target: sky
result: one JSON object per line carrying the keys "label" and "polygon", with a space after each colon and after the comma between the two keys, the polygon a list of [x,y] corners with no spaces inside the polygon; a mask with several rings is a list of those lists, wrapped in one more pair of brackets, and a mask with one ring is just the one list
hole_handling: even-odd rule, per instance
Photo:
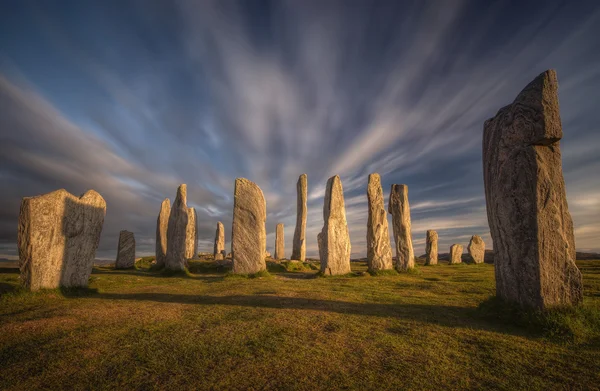
{"label": "sky", "polygon": [[415,255],[423,255],[426,229],[438,230],[440,253],[456,242],[466,246],[472,234],[479,234],[492,247],[486,215],[481,157],[483,122],[513,100],[525,85],[546,69],[557,69],[564,138],[561,142],[568,203],[574,222],[577,251],[600,251],[600,1],[423,1],[297,0],[293,1],[115,0],[3,0],[0,6],[0,257],[16,258],[17,223],[21,198],[64,188],[76,196],[95,188],[108,204],[97,258],[115,259],[119,230],[131,230],[136,236],[137,256],[154,254],[156,221],[162,199],[174,199],[179,183],[188,185],[188,205],[198,210],[199,252],[211,252],[217,221],[223,221],[229,251],[235,177],[245,177],[260,185],[267,202],[267,251],[273,251],[276,223],[285,223],[286,256],[290,257],[296,214],[296,183],[300,174],[308,174],[307,256],[318,257],[317,236],[323,224],[323,198],[328,177],[340,175],[343,185],[353,258],[366,257],[367,177],[372,171],[381,174],[386,203],[391,184],[408,184]]}

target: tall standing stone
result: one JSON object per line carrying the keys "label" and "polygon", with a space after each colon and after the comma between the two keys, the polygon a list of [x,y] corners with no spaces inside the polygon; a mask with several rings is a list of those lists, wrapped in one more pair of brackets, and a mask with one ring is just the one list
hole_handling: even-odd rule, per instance
{"label": "tall standing stone", "polygon": [[187,197],[187,188],[186,184],[181,184],[178,189],[176,197],[171,209],[169,217],[167,233],[167,255],[165,264],[165,268],[169,270],[178,271],[185,270],[186,260],[186,245],[188,218]]}
{"label": "tall standing stone", "polygon": [[283,223],[279,223],[276,227],[275,253],[275,259],[277,260],[281,260],[285,258],[284,241],[284,225]]}
{"label": "tall standing stone", "polygon": [[19,262],[22,282],[27,289],[34,291],[39,289],[63,287],[86,287],[92,270],[106,211],[106,203],[102,196],[93,190],[89,190],[79,198],[69,193],[64,188],[44,195],[23,198],[21,203],[18,228],[18,242]]}
{"label": "tall standing stone", "polygon": [[214,245],[214,250],[213,252],[215,260],[221,260],[225,259],[224,249],[225,247],[225,240],[224,227],[222,223],[218,221],[215,234]]}
{"label": "tall standing stone", "polygon": [[392,253],[390,242],[387,215],[385,208],[380,176],[377,173],[369,174],[367,191],[368,203],[367,245],[367,259],[369,271],[388,270],[393,268]]}
{"label": "tall standing stone", "polygon": [[432,230],[427,230],[426,237],[426,258],[425,265],[438,265],[438,235],[436,231]]}
{"label": "tall standing stone", "polygon": [[161,268],[165,266],[167,253],[167,233],[170,213],[171,211],[170,199],[166,198],[162,202],[160,211],[157,219],[156,236],[155,247],[156,267]]}
{"label": "tall standing stone", "polygon": [[403,184],[393,184],[391,187],[389,202],[388,211],[392,216],[393,233],[396,246],[396,270],[401,271],[406,271],[414,267],[414,252],[412,243],[410,209],[408,199],[408,186]]}
{"label": "tall standing stone", "polygon": [[472,259],[474,263],[478,264],[484,262],[485,248],[485,244],[482,238],[477,235],[473,235],[471,238],[467,248],[468,252]]}
{"label": "tall standing stone", "polygon": [[120,231],[117,256],[115,266],[116,269],[124,269],[133,268],[135,265],[135,240],[133,232],[124,230]]}
{"label": "tall standing stone", "polygon": [[244,178],[237,178],[235,182],[234,197],[233,226],[232,224],[232,247],[233,273],[246,274],[253,274],[266,269],[265,254],[266,256],[266,203],[262,190],[254,183]]}
{"label": "tall standing stone", "polygon": [[462,263],[462,260],[463,246],[459,244],[454,244],[450,247],[449,258],[449,264],[457,264]]}
{"label": "tall standing stone", "polygon": [[185,257],[186,259],[197,258],[198,254],[198,231],[197,216],[196,212],[194,208],[187,208],[188,219],[186,229],[186,246]]}
{"label": "tall standing stone", "polygon": [[297,217],[293,240],[293,247],[291,259],[294,260],[305,261],[305,250],[306,246],[305,239],[305,234],[307,215],[307,174],[301,174],[297,183]]}
{"label": "tall standing stone", "polygon": [[337,275],[351,273],[350,261],[351,247],[349,233],[346,218],[345,207],[342,184],[340,179],[337,175],[330,178],[327,183],[323,212],[324,225],[321,232],[317,236],[319,249],[321,268],[321,272],[326,275]]}
{"label": "tall standing stone", "polygon": [[575,247],[572,221],[568,208],[561,164],[560,140],[563,136],[559,110],[557,77],[554,70],[549,70],[541,74],[525,87],[511,104],[499,110],[496,116],[485,122],[483,140],[483,169],[488,221],[494,246],[494,258],[497,295],[503,299],[517,303],[524,307],[545,308],[550,306],[579,304],[583,299],[582,275],[575,264]]}

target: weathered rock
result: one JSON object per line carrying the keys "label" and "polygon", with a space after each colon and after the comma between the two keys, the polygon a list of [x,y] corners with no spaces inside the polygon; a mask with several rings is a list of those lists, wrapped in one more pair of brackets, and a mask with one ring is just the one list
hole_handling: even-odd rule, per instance
{"label": "weathered rock", "polygon": [[438,235],[436,231],[432,230],[427,230],[426,237],[426,258],[425,265],[438,265]]}
{"label": "weathered rock", "polygon": [[187,197],[187,188],[186,184],[181,184],[178,189],[176,197],[171,209],[168,223],[167,236],[167,255],[165,264],[165,268],[169,270],[180,271],[185,270],[186,260],[186,245],[188,218]]}
{"label": "weathered rock", "polygon": [[221,250],[221,253],[222,259],[225,259],[231,256],[228,256],[226,250],[222,249],[224,250]]}
{"label": "weathered rock", "polygon": [[541,74],[524,88],[511,104],[499,110],[495,117],[486,121],[484,125],[483,148],[483,169],[488,221],[494,246],[494,258],[497,296],[518,303],[524,307],[543,308],[559,305],[573,305],[581,303],[583,299],[582,276],[575,263],[576,259],[572,221],[567,204],[559,141],[562,137],[562,130],[557,92],[558,84],[555,71],[550,70]]}
{"label": "weathered rock", "polygon": [[194,208],[187,208],[188,218],[186,229],[186,247],[185,256],[186,260],[198,257],[198,233],[197,216],[196,212]]}
{"label": "weathered rock", "polygon": [[284,225],[283,223],[279,223],[276,227],[275,253],[275,259],[277,260],[281,260],[285,258],[284,241]]}
{"label": "weathered rock", "polygon": [[390,242],[387,215],[385,208],[380,176],[377,173],[369,174],[367,191],[368,203],[367,245],[367,261],[369,271],[388,270],[393,268],[392,253]]}
{"label": "weathered rock", "polygon": [[233,273],[246,274],[253,274],[266,269],[265,254],[266,256],[266,203],[262,190],[254,183],[244,178],[239,178],[235,180],[233,221],[232,234],[232,243]]}
{"label": "weathered rock", "polygon": [[46,288],[69,287],[87,287],[100,237],[106,211],[106,204],[102,196],[93,190],[89,190],[79,198],[69,193],[64,188],[44,195],[23,198],[20,209],[18,231],[18,247],[21,278],[25,287],[33,291]]}
{"label": "weathered rock", "polygon": [[271,253],[267,251],[265,253],[265,257],[267,258],[271,258]]}
{"label": "weathered rock", "polygon": [[485,244],[482,238],[477,235],[473,235],[471,238],[467,248],[470,256],[473,262],[477,264],[484,262],[485,248]]}
{"label": "weathered rock", "polygon": [[321,272],[326,275],[337,275],[350,273],[351,269],[350,262],[351,246],[348,228],[346,218],[345,207],[342,184],[338,175],[332,177],[328,179],[324,202],[323,215],[324,225],[321,232],[317,235],[319,249],[321,268]]}
{"label": "weathered rock", "polygon": [[160,268],[165,266],[167,253],[167,233],[170,213],[171,211],[170,199],[166,198],[162,201],[160,211],[157,219],[156,238],[155,246],[156,266]]}
{"label": "weathered rock", "polygon": [[305,261],[305,248],[306,250],[305,236],[307,213],[307,174],[302,174],[299,178],[297,184],[297,217],[293,240],[293,247],[291,259],[296,260]]}
{"label": "weathered rock", "polygon": [[408,186],[403,184],[393,184],[391,187],[389,202],[388,211],[392,216],[393,233],[396,246],[396,270],[401,271],[406,271],[414,267],[414,252],[412,243],[410,210],[408,198]]}
{"label": "weathered rock", "polygon": [[450,247],[449,258],[449,264],[455,264],[462,263],[462,260],[463,246],[459,244],[454,244]]}
{"label": "weathered rock", "polygon": [[226,255],[225,249],[225,240],[224,227],[222,223],[218,221],[215,234],[213,255],[215,260],[221,260],[225,259]]}
{"label": "weathered rock", "polygon": [[135,240],[133,232],[124,230],[120,232],[119,239],[117,256],[115,266],[116,269],[124,269],[133,268],[135,265]]}

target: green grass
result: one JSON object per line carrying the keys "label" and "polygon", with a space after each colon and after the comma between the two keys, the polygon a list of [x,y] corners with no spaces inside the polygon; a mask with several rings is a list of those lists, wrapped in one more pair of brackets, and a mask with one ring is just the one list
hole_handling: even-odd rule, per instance
{"label": "green grass", "polygon": [[17,270],[0,272],[0,389],[7,390],[132,390],[204,390],[215,389],[240,390],[378,390],[487,389],[517,390],[598,389],[600,382],[600,261],[578,261],[584,277],[584,305],[574,309],[556,309],[547,312],[523,311],[493,298],[495,288],[493,265],[478,265],[418,267],[418,272],[371,276],[364,262],[353,262],[351,276],[316,278],[315,263],[269,262],[269,271],[254,278],[236,278],[206,259],[190,261],[187,273],[172,276],[150,271],[149,260],[134,270],[115,270],[110,267],[97,267],[92,274],[89,289],[55,290],[31,293],[20,289]]}

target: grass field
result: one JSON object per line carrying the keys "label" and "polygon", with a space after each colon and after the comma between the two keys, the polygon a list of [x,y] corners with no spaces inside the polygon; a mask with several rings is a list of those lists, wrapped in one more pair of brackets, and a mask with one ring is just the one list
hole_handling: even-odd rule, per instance
{"label": "grass field", "polygon": [[584,275],[585,295],[584,306],[576,310],[555,311],[549,314],[522,313],[490,299],[494,293],[493,264],[419,266],[415,272],[401,275],[370,276],[364,263],[353,263],[353,275],[341,277],[312,278],[317,271],[307,266],[270,264],[270,274],[256,279],[231,276],[208,261],[192,261],[189,275],[169,276],[145,269],[116,271],[109,267],[94,268],[89,290],[28,293],[18,289],[18,272],[13,269],[0,273],[0,389],[7,390],[105,390],[154,389],[185,390],[223,389],[240,390],[417,390],[460,389],[549,390],[600,389],[600,261],[577,262]]}

